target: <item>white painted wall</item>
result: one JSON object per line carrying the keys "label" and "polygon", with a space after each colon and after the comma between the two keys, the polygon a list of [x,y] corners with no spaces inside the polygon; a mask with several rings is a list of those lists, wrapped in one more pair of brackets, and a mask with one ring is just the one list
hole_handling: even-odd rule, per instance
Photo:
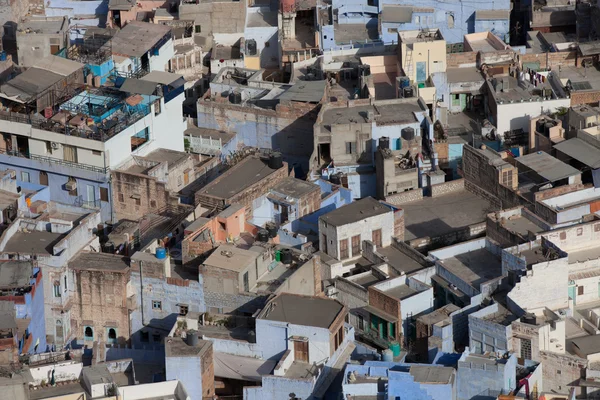
{"label": "white painted wall", "polygon": [[497,120],[493,122],[496,124],[498,133],[503,136],[506,131],[521,129],[525,132],[529,132],[531,118],[541,115],[542,111],[549,111],[553,112],[562,107],[570,108],[570,99],[565,99],[555,99],[544,101],[525,102],[497,104]]}
{"label": "white painted wall", "polygon": [[173,58],[175,53],[174,48],[173,39],[169,39],[159,50],[159,54],[154,56],[150,56],[149,60],[150,70],[153,71],[155,70],[160,71],[167,71],[168,66],[168,62]]}
{"label": "white painted wall", "polygon": [[31,368],[30,372],[33,379],[31,383],[35,386],[39,385],[44,381],[49,384],[52,377],[52,372],[54,369],[54,377],[56,382],[70,381],[79,379],[83,367],[83,363],[72,361],[67,361],[51,365],[43,365],[45,366]]}

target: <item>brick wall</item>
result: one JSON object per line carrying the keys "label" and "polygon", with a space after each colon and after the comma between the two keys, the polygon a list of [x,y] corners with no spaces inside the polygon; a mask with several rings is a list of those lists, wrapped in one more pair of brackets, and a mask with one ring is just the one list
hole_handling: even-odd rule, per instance
{"label": "brick wall", "polygon": [[572,91],[570,95],[571,105],[572,107],[578,105],[584,104],[597,105],[600,100],[600,91]]}
{"label": "brick wall", "polygon": [[400,304],[399,300],[388,296],[381,291],[373,287],[368,287],[369,305],[393,316],[397,317],[396,330],[396,336],[395,340],[402,344],[402,321]]}
{"label": "brick wall", "polygon": [[447,59],[446,63],[448,68],[453,68],[469,66],[476,66],[478,53],[473,51],[474,52],[452,53],[447,55]]}
{"label": "brick wall", "polygon": [[439,184],[431,185],[431,197],[435,197],[446,194],[458,191],[464,190],[464,179],[460,179],[451,181]]}
{"label": "brick wall", "polygon": [[423,197],[423,193],[422,189],[416,189],[391,195],[386,197],[385,200],[387,202],[394,205],[399,205],[409,203],[409,202],[421,200]]}
{"label": "brick wall", "polygon": [[203,398],[212,398],[215,393],[214,364],[213,357],[213,346],[211,341],[209,347],[202,356],[201,361],[201,369],[202,373],[201,377],[202,387],[202,392]]}
{"label": "brick wall", "polygon": [[[144,175],[128,173],[121,171],[111,171],[113,185],[112,190],[112,195],[113,207],[116,219],[120,220],[124,218],[133,220],[137,220],[150,213],[153,213],[165,208],[169,202],[170,195],[165,183],[161,183],[155,178]],[[134,196],[139,196],[139,201],[131,197]]]}
{"label": "brick wall", "polygon": [[189,238],[182,241],[182,252],[183,262],[185,263],[197,257],[206,253],[212,249],[213,245],[211,241],[200,241],[196,242]]}
{"label": "brick wall", "polygon": [[540,62],[540,68],[552,68],[560,66],[576,66],[577,62],[577,51],[568,51],[566,52],[552,52],[537,54],[531,53],[523,54],[519,55],[519,57],[521,64],[526,63]]}
{"label": "brick wall", "polygon": [[405,233],[405,221],[404,210],[399,210],[394,212],[394,237],[400,241],[404,241]]}
{"label": "brick wall", "polygon": [[[543,365],[543,373],[544,391],[556,391],[560,393],[568,393],[571,383],[578,383],[580,378],[584,376],[588,361],[574,356],[541,351],[539,352],[539,360]],[[579,386],[574,386],[576,394],[581,394]]]}

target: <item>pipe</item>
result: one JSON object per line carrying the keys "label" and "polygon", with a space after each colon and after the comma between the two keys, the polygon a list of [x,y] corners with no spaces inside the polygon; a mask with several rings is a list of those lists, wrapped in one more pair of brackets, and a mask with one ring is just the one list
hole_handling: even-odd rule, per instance
{"label": "pipe", "polygon": [[144,310],[143,289],[143,275],[142,270],[143,262],[139,261],[140,282],[140,297],[141,301],[140,302],[142,325],[145,326],[144,314]]}

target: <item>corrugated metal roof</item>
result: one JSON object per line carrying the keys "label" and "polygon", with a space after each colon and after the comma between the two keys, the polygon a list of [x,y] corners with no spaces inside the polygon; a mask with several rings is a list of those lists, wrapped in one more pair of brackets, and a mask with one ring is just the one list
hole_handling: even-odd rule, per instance
{"label": "corrugated metal roof", "polygon": [[579,48],[580,52],[583,56],[587,56],[591,55],[600,54],[600,41],[593,41],[595,42],[591,42],[583,43],[579,44]]}
{"label": "corrugated metal roof", "polygon": [[412,21],[413,7],[407,6],[384,5],[382,12],[381,22],[385,22],[408,23]]}
{"label": "corrugated metal roof", "polygon": [[32,67],[22,73],[6,83],[0,86],[0,96],[6,98],[22,103],[26,103],[46,89],[63,79],[64,77],[53,72],[38,68]]}
{"label": "corrugated metal roof", "polygon": [[84,68],[84,64],[75,61],[52,55],[49,56],[35,62],[32,67],[43,69],[63,76],[68,76],[80,69]]}
{"label": "corrugated metal roof", "polygon": [[567,178],[571,176],[580,175],[580,171],[565,163],[545,152],[538,152],[529,154],[516,158],[517,162],[534,171],[549,182],[555,182],[559,180]]}
{"label": "corrugated metal roof", "polygon": [[510,10],[476,10],[475,20],[508,20],[510,17]]}
{"label": "corrugated metal roof", "polygon": [[563,153],[573,158],[594,169],[600,168],[600,150],[578,138],[573,138],[554,145],[554,148]]}

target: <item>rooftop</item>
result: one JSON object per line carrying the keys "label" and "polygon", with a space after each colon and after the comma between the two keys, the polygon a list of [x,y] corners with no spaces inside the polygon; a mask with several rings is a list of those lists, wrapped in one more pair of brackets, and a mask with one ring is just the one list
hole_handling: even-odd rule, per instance
{"label": "rooftop", "polygon": [[[277,12],[273,11],[265,11],[263,8],[255,12],[248,12],[247,14],[246,27],[250,28],[277,27]],[[252,9],[248,8],[248,11]]]}
{"label": "rooftop", "polygon": [[595,91],[600,90],[600,70],[595,66],[583,68],[582,67],[578,68],[573,66],[562,66],[560,72],[560,77],[563,84],[570,84],[570,91]]}
{"label": "rooftop", "polygon": [[481,72],[475,67],[469,68],[448,68],[446,72],[447,78],[448,83],[479,82],[484,83],[485,79]]}
{"label": "rooftop", "polygon": [[427,384],[447,384],[451,383],[454,375],[454,369],[449,367],[432,366],[420,365],[414,365],[410,367],[410,373],[413,377],[415,382]]}
{"label": "rooftop", "polygon": [[338,227],[348,224],[357,222],[377,216],[389,213],[391,218],[392,211],[389,207],[384,205],[378,201],[371,197],[367,197],[344,206],[325,214],[320,217],[321,220],[328,224]]}
{"label": "rooftop", "polygon": [[572,340],[572,345],[577,348],[579,355],[586,356],[594,354],[600,353],[600,335],[590,335],[588,336],[580,337]]}
{"label": "rooftop", "polygon": [[476,223],[485,221],[487,213],[492,211],[491,204],[486,200],[466,190],[462,190],[437,197],[425,197],[420,200],[401,205],[405,213],[405,241],[428,236],[436,237]]}
{"label": "rooftop", "polygon": [[274,298],[266,305],[257,318],[258,319],[290,323],[295,325],[308,326],[322,328],[329,328],[336,318],[344,308],[342,304],[335,300],[326,298],[296,295],[287,293],[283,293],[278,295]]}
{"label": "rooftop", "polygon": [[522,236],[527,237],[530,232],[534,234],[544,231],[545,229],[525,216],[520,214],[502,220],[502,226],[509,231],[516,233]]}
{"label": "rooftop", "polygon": [[573,138],[554,145],[554,148],[560,152],[582,163],[591,168],[595,169],[600,168],[600,149],[591,145],[579,138]]}
{"label": "rooftop", "polygon": [[440,260],[440,264],[448,271],[476,290],[480,292],[480,285],[488,281],[502,276],[502,266],[501,259],[484,248],[480,248],[475,250],[456,255],[452,257]]}
{"label": "rooftop", "polygon": [[199,339],[197,344],[193,346],[188,344],[183,338],[179,337],[169,337],[165,339],[165,357],[201,357],[212,346],[212,342]]}
{"label": "rooftop", "polygon": [[92,366],[86,367],[82,369],[82,374],[87,378],[91,385],[107,383],[113,382],[113,378],[108,368],[105,364],[98,364]]}
{"label": "rooftop", "polygon": [[68,27],[68,19],[61,17],[30,16],[26,18],[21,22],[18,23],[17,32],[20,34],[58,34],[67,29]]}
{"label": "rooftop", "polygon": [[10,260],[0,262],[0,290],[5,289],[23,288],[29,286],[33,271],[32,263],[28,261],[22,261]]}
{"label": "rooftop", "polygon": [[21,231],[17,231],[8,241],[3,251],[7,253],[34,254],[40,254],[53,255],[53,246],[66,236],[66,234],[41,231],[31,231],[25,232]]}
{"label": "rooftop", "polygon": [[407,284],[403,284],[393,287],[391,287],[385,290],[382,290],[385,294],[389,296],[397,299],[402,300],[411,296],[419,292],[411,288]]}
{"label": "rooftop", "polygon": [[249,187],[267,178],[276,171],[268,166],[266,162],[256,157],[250,156],[245,159],[226,172],[214,181],[203,188],[196,194],[207,195],[224,199],[229,199]]}
{"label": "rooftop", "polygon": [[262,375],[270,375],[277,364],[277,360],[264,360],[250,357],[246,357],[218,352],[214,352],[214,373],[215,377],[239,380],[247,381],[262,382]]}
{"label": "rooftop", "polygon": [[435,310],[430,313],[423,315],[417,318],[417,320],[423,323],[428,325],[432,325],[448,320],[451,313],[452,313],[461,309],[453,304],[449,304]]}
{"label": "rooftop", "polygon": [[214,251],[202,264],[207,267],[219,268],[239,272],[243,271],[245,269],[258,258],[261,253],[255,251],[242,249],[230,244],[223,244],[214,250]]}
{"label": "rooftop", "polygon": [[341,108],[327,108],[321,113],[322,119],[321,124],[326,126],[337,125],[341,125],[353,123],[369,123],[368,113],[372,111],[374,120],[377,126],[406,124],[418,122],[413,112],[422,112],[424,111],[418,102],[418,98],[412,98],[400,101],[396,100],[389,100],[382,104],[368,105],[352,106]]}
{"label": "rooftop", "polygon": [[554,182],[565,179],[569,177],[581,175],[580,171],[554,157],[547,153],[539,150],[538,152],[529,154],[516,158],[517,163],[521,164],[526,167],[532,170],[549,182]]}
{"label": "rooftop", "polygon": [[282,181],[271,189],[273,191],[292,198],[297,199],[316,190],[320,190],[319,186],[313,183],[305,181],[291,177],[287,177]]}
{"label": "rooftop", "polygon": [[81,252],[69,262],[69,268],[77,270],[99,271],[112,272],[126,272],[129,267],[129,262],[127,257],[105,253]]}
{"label": "rooftop", "polygon": [[408,275],[422,269],[426,267],[393,246],[389,246],[376,249],[378,253],[386,257],[388,265],[399,273],[403,272]]}
{"label": "rooftop", "polygon": [[588,188],[581,190],[572,192],[542,200],[541,203],[556,210],[561,211],[573,207],[593,202],[600,199],[600,188]]}
{"label": "rooftop", "polygon": [[141,57],[149,51],[163,39],[166,35],[170,34],[171,28],[166,25],[149,23],[137,21],[130,21],[127,25],[120,30],[113,36],[111,45],[113,54],[134,57]]}
{"label": "rooftop", "polygon": [[400,40],[403,43],[410,44],[420,42],[428,42],[433,41],[444,40],[444,39],[440,31],[436,29],[423,29],[421,30],[403,31],[399,32]]}
{"label": "rooftop", "polygon": [[505,326],[509,326],[513,322],[519,318],[515,315],[506,308],[499,304],[497,304],[498,310],[492,313],[486,315],[481,319],[501,325]]}

